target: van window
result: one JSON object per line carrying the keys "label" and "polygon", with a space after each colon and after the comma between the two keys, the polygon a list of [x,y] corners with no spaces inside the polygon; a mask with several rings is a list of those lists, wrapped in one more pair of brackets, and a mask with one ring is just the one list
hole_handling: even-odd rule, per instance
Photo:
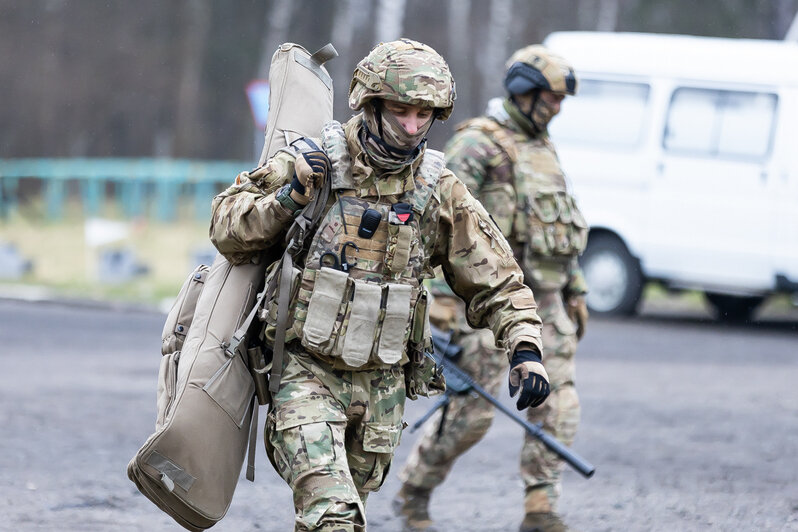
{"label": "van window", "polygon": [[580,79],[577,96],[564,99],[560,115],[552,121],[549,128],[554,142],[581,143],[623,148],[635,147],[642,138],[645,114],[647,107],[650,87],[643,83],[609,81],[589,79]]}
{"label": "van window", "polygon": [[740,158],[763,158],[769,153],[774,126],[777,97],[774,93],[747,92],[689,88],[680,88],[675,90],[671,100],[663,143],[664,148],[669,151],[702,156]]}

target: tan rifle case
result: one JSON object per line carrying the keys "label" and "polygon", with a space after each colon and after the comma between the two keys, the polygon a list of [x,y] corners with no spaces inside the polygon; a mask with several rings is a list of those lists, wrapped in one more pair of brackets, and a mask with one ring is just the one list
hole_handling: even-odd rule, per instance
{"label": "tan rifle case", "polygon": [[[230,505],[247,451],[251,428],[257,429],[255,385],[245,357],[246,349],[228,349],[234,334],[249,319],[270,261],[234,266],[219,254],[210,268],[199,266],[187,279],[166,321],[163,337],[163,355],[158,382],[158,411],[155,431],[127,465],[128,476],[143,494],[188,530],[199,531],[209,528],[223,518]],[[266,143],[263,152],[270,156],[297,136],[319,136],[323,125],[332,119],[332,86],[316,77],[310,78],[306,73],[329,75],[314,58],[335,56],[330,44],[312,56],[301,46],[289,43],[281,46],[274,55],[270,75],[271,83],[280,90],[271,93]],[[282,251],[269,253],[272,260],[280,257]],[[304,95],[305,101],[300,101],[297,95]]]}
{"label": "tan rifle case", "polygon": [[272,59],[269,75],[270,90],[269,97],[269,111],[265,133],[265,143],[257,166],[260,166],[279,150],[302,136],[319,137],[324,125],[332,119],[333,99],[333,90],[332,79],[323,64],[338,54],[330,43],[310,55],[306,49],[299,45],[291,43],[285,43],[278,48]]}

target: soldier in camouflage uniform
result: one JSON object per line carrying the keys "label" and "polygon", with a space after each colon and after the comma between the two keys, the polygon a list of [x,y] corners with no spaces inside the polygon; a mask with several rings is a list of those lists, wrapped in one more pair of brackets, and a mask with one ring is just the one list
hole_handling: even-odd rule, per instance
{"label": "soldier in camouflage uniform", "polygon": [[[538,44],[518,50],[508,61],[505,86],[509,94],[507,99],[491,101],[487,115],[464,122],[446,146],[447,164],[479,198],[511,244],[525,275],[525,281],[534,290],[543,324],[543,363],[551,379],[551,395],[543,406],[528,410],[528,420],[543,423],[543,428],[570,446],[573,440],[581,412],[574,384],[574,353],[585,328],[587,313],[584,297],[586,286],[576,259],[586,244],[587,226],[568,189],[554,149],[547,135],[547,124],[558,111],[564,95],[575,95],[577,83],[572,68],[562,59]],[[393,505],[407,522],[407,530],[432,530],[427,507],[431,491],[442,482],[456,459],[485,435],[495,414],[492,405],[477,396],[463,395],[451,402],[439,437],[440,414],[428,422],[424,435],[417,442],[400,476],[404,483]],[[555,512],[560,489],[561,460],[534,438],[526,434],[521,457],[521,472],[525,487],[525,516],[521,531],[562,531],[567,529]],[[431,317],[442,326],[450,326],[459,332],[455,340],[465,348],[459,362],[486,389],[495,394],[501,385],[499,366],[506,356],[502,350],[494,348],[490,330],[472,331],[458,319],[451,294],[439,290]]]}
{"label": "soldier in camouflage uniform", "polygon": [[[541,327],[532,291],[523,284],[522,273],[505,238],[483,208],[445,165],[442,153],[425,148],[425,135],[435,119],[447,119],[454,103],[454,84],[444,59],[425,44],[404,39],[376,46],[357,66],[349,92],[350,108],[360,112],[343,125],[332,121],[323,131],[320,148],[281,150],[262,167],[239,175],[237,183],[214,199],[210,237],[219,251],[235,264],[250,260],[263,250],[280,245],[294,217],[328,181],[332,189],[314,236],[295,259],[295,281],[290,281],[290,314],[285,332],[285,357],[279,389],[273,396],[265,430],[266,449],[275,468],[293,490],[296,515],[295,531],[363,531],[366,526],[366,497],[382,485],[401,435],[404,398],[429,393],[436,383],[429,381],[427,306],[429,296],[422,283],[439,264],[455,293],[468,303],[467,319],[474,327],[489,327],[509,357],[510,384],[519,394],[518,409],[540,404],[549,393],[548,378],[540,361]],[[278,323],[275,307],[276,293],[267,305],[265,338],[274,338]]]}

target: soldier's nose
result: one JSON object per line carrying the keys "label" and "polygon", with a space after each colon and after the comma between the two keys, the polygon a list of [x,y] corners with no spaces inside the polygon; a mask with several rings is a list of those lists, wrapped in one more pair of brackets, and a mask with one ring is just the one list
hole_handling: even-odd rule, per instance
{"label": "soldier's nose", "polygon": [[409,135],[415,134],[418,130],[420,125],[418,117],[411,117],[404,123],[404,127]]}

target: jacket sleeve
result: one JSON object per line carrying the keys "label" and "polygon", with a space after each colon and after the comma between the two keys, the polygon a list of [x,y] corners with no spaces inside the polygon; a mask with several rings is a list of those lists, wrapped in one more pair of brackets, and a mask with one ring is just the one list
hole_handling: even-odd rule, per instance
{"label": "jacket sleeve", "polygon": [[212,205],[212,213],[209,234],[211,241],[220,253],[233,264],[246,263],[256,255],[282,241],[286,230],[294,218],[294,214],[276,200],[276,194],[280,187],[288,182],[293,174],[294,159],[289,153],[279,152],[263,166],[250,172],[243,172],[237,176],[236,183],[214,198]]}
{"label": "jacket sleeve", "polygon": [[516,262],[509,244],[478,201],[470,194],[465,185],[450,172],[445,171],[438,184],[440,211],[438,232],[432,258],[433,265],[440,265],[449,284],[455,293],[465,301],[467,306],[466,318],[471,326],[477,328],[489,327],[495,335],[497,346],[505,348],[510,357],[521,342],[532,344],[541,352],[541,320],[536,311],[537,307],[531,289],[524,284],[522,271]]}

